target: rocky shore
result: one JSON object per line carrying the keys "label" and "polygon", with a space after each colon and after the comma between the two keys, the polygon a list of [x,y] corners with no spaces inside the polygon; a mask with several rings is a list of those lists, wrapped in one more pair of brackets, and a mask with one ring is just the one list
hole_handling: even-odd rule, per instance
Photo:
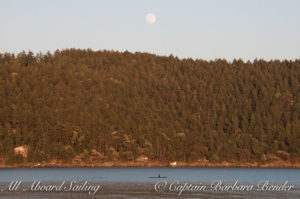
{"label": "rocky shore", "polygon": [[300,168],[300,163],[294,163],[287,161],[278,161],[262,163],[255,162],[253,163],[249,163],[227,162],[216,163],[206,162],[194,162],[190,163],[182,162],[176,162],[176,165],[173,165],[168,162],[160,162],[154,161],[140,162],[132,161],[128,162],[108,161],[103,162],[91,163],[78,162],[76,163],[50,163],[46,162],[40,163],[27,163],[7,165],[8,164],[0,164],[0,168],[62,168],[60,167],[70,168],[74,167],[78,168],[83,167],[223,167],[230,168],[230,167],[234,168],[238,167],[243,168]]}

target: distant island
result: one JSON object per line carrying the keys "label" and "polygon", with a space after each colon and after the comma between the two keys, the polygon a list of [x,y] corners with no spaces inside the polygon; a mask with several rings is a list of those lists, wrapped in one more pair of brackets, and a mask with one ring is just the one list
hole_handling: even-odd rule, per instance
{"label": "distant island", "polygon": [[274,60],[270,61],[258,60],[251,61],[217,59],[213,61],[186,59],[182,59],[172,56],[160,56],[144,53],[68,49],[44,54],[40,53],[35,55],[31,52],[23,52],[18,54],[4,53],[0,54],[0,167],[68,167],[101,166],[169,166],[275,167],[300,167],[300,60]]}

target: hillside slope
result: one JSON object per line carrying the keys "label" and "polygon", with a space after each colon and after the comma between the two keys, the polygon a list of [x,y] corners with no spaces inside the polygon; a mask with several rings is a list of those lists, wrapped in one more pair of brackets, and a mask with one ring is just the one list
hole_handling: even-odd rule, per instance
{"label": "hillside slope", "polygon": [[[0,143],[1,155],[7,164],[29,162],[49,161],[53,159],[61,159],[68,162],[76,155],[86,162],[93,156],[95,161],[134,161],[143,154],[151,160],[163,162],[174,161],[194,162],[200,159],[212,162],[261,162],[279,159],[300,162],[300,61],[270,61],[256,60],[252,63],[235,60],[231,63],[224,60],[209,61],[186,59],[182,60],[172,56],[163,57],[142,53],[99,51],[69,49],[35,56],[31,53],[11,54],[0,54]],[[29,145],[29,150],[27,159],[14,155],[14,148],[22,145]]]}

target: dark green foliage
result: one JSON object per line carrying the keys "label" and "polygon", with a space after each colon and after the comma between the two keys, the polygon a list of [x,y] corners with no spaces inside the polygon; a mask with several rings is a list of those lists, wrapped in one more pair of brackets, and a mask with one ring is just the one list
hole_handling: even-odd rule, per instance
{"label": "dark green foliage", "polygon": [[[74,156],[81,154],[86,162],[92,150],[96,151],[98,159],[103,156],[103,160],[114,160],[131,161],[143,154],[154,160],[165,161],[181,160],[187,162],[205,158],[213,162],[228,161],[238,161],[243,162],[262,161],[261,157],[267,154],[279,154],[284,157],[290,157],[294,161],[298,161],[300,154],[300,61],[270,61],[256,60],[252,63],[235,60],[231,63],[224,60],[209,61],[186,59],[181,60],[172,56],[162,57],[144,53],[114,52],[70,49],[56,52],[36,55],[24,52],[16,56],[11,54],[0,54],[0,149],[2,156],[12,157],[14,147],[26,144],[30,147],[27,161],[48,161],[52,159],[62,159],[69,163]],[[6,161],[22,162],[23,158],[17,157]]]}

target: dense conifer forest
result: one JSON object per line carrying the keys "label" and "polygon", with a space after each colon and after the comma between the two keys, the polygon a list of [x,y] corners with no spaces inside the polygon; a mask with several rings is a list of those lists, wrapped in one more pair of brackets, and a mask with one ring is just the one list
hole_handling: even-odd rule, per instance
{"label": "dense conifer forest", "polygon": [[[274,61],[255,60],[251,63],[240,60],[228,61],[220,59],[212,61],[185,59],[180,59],[171,55],[167,57],[144,53],[138,53],[68,49],[51,53],[35,55],[31,52],[24,52],[16,55],[7,53],[0,54],[0,157],[7,163],[50,161],[57,158],[67,162],[80,155],[85,160],[92,156],[97,157],[97,161],[134,161],[141,155],[147,156],[150,160],[163,162],[176,161],[192,162],[205,159],[211,162],[263,162],[278,158],[300,163],[300,60],[290,61]],[[29,146],[28,156],[24,158],[14,154],[14,148],[23,145]]]}

